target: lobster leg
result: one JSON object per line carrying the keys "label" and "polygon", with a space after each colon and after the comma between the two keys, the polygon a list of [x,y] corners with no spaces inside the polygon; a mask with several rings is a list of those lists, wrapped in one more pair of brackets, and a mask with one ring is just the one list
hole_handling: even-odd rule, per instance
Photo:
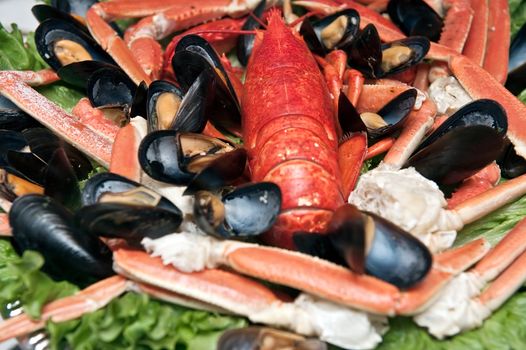
{"label": "lobster leg", "polygon": [[16,75],[13,75],[7,72],[0,72],[0,92],[14,103],[20,108],[61,137],[67,140],[73,145],[97,161],[104,166],[109,165],[112,143],[107,138],[101,135],[95,130],[77,121],[75,117],[67,113],[31,88],[31,87],[18,79]]}
{"label": "lobster leg", "polygon": [[19,315],[6,320],[0,323],[0,342],[4,341],[11,338],[25,335],[44,328],[46,321],[63,322],[78,318],[84,314],[95,311],[105,306],[112,300],[126,291],[128,287],[127,281],[119,276],[114,276],[101,281],[91,286],[72,296],[57,300],[48,304],[43,308],[41,316],[39,320],[33,320],[25,314]]}

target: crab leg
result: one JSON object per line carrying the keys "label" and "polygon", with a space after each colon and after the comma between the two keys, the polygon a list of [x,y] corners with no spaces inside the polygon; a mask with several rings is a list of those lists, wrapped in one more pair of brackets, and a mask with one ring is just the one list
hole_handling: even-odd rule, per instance
{"label": "crab leg", "polygon": [[[161,256],[165,263],[172,264],[177,268],[189,271],[200,271],[206,267],[210,268],[220,265],[225,265],[240,273],[264,280],[298,289],[330,301],[378,314],[393,315],[398,312],[411,313],[420,308],[451,278],[470,266],[487,253],[489,246],[485,240],[478,240],[456,249],[437,256],[431,273],[420,285],[406,292],[401,292],[394,286],[370,276],[357,274],[341,266],[297,252],[233,241],[219,241],[209,237],[182,233],[168,236],[155,240],[143,240],[144,246],[156,256]],[[194,259],[198,255],[204,260],[198,262]],[[412,293],[421,297],[416,299],[408,295]],[[195,248],[189,251],[189,245]],[[191,266],[185,261],[192,261]]]}
{"label": "crab leg", "polygon": [[484,168],[472,176],[463,181],[459,188],[456,189],[452,196],[448,200],[448,208],[454,208],[463,202],[494,187],[500,181],[500,169],[496,163],[494,162]]}
{"label": "crab leg", "polygon": [[478,66],[464,56],[454,56],[450,62],[450,69],[463,87],[473,99],[490,98],[495,100],[500,103],[507,112],[508,122],[508,130],[507,135],[515,147],[516,153],[526,158],[526,130],[523,125],[526,125],[526,106],[502,85],[489,73],[484,69]]}
{"label": "crab leg", "polygon": [[13,75],[7,72],[0,72],[0,93],[10,100],[20,108],[61,137],[67,140],[86,154],[94,159],[104,166],[109,165],[112,143],[107,138],[102,136],[96,131],[77,121],[75,117],[67,113],[59,107],[34,90],[28,85],[18,79],[16,75]]}
{"label": "crab leg", "polygon": [[489,17],[488,0],[471,0],[471,4],[474,12],[472,23],[462,54],[470,58],[474,62],[481,66],[483,65],[486,51],[486,46],[488,34],[488,19]]}
{"label": "crab leg", "polygon": [[34,320],[25,314],[19,315],[3,321],[0,325],[0,342],[4,341],[11,338],[25,335],[43,328],[48,321],[57,322],[63,322],[77,318],[86,313],[95,311],[105,306],[112,300],[126,291],[128,287],[126,280],[119,276],[114,276],[101,281],[91,286],[72,296],[57,300],[48,304],[43,308],[41,316],[39,320]]}
{"label": "crab leg", "polygon": [[439,44],[449,47],[459,53],[461,53],[469,33],[474,12],[471,8],[469,0],[445,0],[444,2],[447,8],[447,12],[444,21],[444,28],[440,37]]}
{"label": "crab leg", "polygon": [[496,80],[502,84],[505,82],[507,76],[509,56],[510,36],[510,26],[509,5],[507,0],[489,0],[489,18],[486,53],[484,60],[483,68],[491,74]]}
{"label": "crab leg", "polygon": [[81,123],[92,128],[92,129],[97,130],[100,135],[104,137],[110,142],[114,140],[120,128],[112,121],[107,118],[101,110],[93,107],[90,102],[88,98],[81,98],[75,107],[71,111],[72,115],[78,118],[77,120]]}
{"label": "crab leg", "polygon": [[20,80],[31,86],[38,86],[47,85],[60,80],[56,72],[51,69],[45,69],[38,71],[4,71],[10,74]]}
{"label": "crab leg", "polygon": [[118,174],[140,183],[142,176],[142,170],[137,156],[140,143],[146,132],[146,122],[144,118],[138,117],[131,120],[129,124],[120,129],[116,136],[112,150],[111,161],[109,171]]}
{"label": "crab leg", "polygon": [[391,137],[387,137],[377,142],[368,148],[366,155],[365,160],[367,160],[386,152],[391,148],[396,140],[396,139]]}
{"label": "crab leg", "polygon": [[8,214],[4,213],[3,213],[1,214],[0,215],[0,237],[3,236],[11,236],[11,229],[8,218]]}

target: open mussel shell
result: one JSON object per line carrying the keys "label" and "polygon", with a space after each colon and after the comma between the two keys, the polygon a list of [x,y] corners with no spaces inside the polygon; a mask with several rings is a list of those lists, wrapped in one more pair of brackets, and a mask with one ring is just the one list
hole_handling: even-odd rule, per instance
{"label": "open mussel shell", "polygon": [[378,77],[384,77],[388,75],[398,74],[420,63],[426,56],[430,48],[430,44],[429,39],[421,36],[414,36],[387,43],[382,45],[382,58],[380,66],[380,72]]}
{"label": "open mussel shell", "polygon": [[515,147],[510,141],[509,144],[505,147],[503,152],[500,157],[497,161],[500,167],[503,176],[507,178],[514,178],[526,173],[526,160],[515,152]]}
{"label": "open mussel shell", "polygon": [[0,130],[6,129],[9,130],[18,131],[39,125],[38,122],[11,102],[11,101],[4,97],[5,96],[0,95]]}
{"label": "open mussel shell", "polygon": [[417,93],[416,89],[410,89],[401,93],[389,102],[376,113],[386,125],[382,126],[378,126],[377,128],[368,128],[368,134],[371,138],[375,139],[387,136],[395,132],[401,128],[408,115],[412,110],[416,101]]}
{"label": "open mussel shell", "polygon": [[377,30],[373,24],[368,24],[356,37],[345,51],[348,53],[348,64],[352,67],[358,70],[368,77],[375,78],[380,75],[380,67],[382,60],[382,47],[380,38]]}
{"label": "open mussel shell", "polygon": [[111,64],[103,62],[90,60],[75,62],[59,68],[57,72],[58,76],[65,82],[71,85],[79,88],[83,90],[83,91],[87,89],[88,81],[92,74],[96,71],[102,68],[117,67]]}
{"label": "open mussel shell", "polygon": [[511,44],[510,48],[509,57],[508,74],[505,86],[509,90],[515,95],[520,93],[526,89],[526,22],[516,35]]}
{"label": "open mussel shell", "polygon": [[303,23],[300,29],[300,33],[304,38],[311,51],[324,56],[329,50],[350,46],[351,42],[357,37],[359,31],[360,17],[357,11],[352,9],[346,9],[325,17],[315,22],[310,22],[307,18]]}
{"label": "open mussel shell", "polygon": [[[240,35],[237,41],[236,50],[237,57],[240,63],[244,66],[248,65],[248,61],[252,51],[254,43],[255,35],[252,34],[248,35]],[[266,0],[261,0],[253,11],[252,15],[248,16],[246,20],[241,29],[246,31],[258,29],[262,26],[260,22],[253,17],[261,18],[266,7]]]}
{"label": "open mussel shell", "polygon": [[67,21],[53,18],[46,20],[39,25],[35,32],[35,41],[38,52],[42,57],[54,70],[58,70],[62,66],[79,61],[92,60],[100,61],[113,64],[113,60],[87,33],[81,30],[74,24]]}
{"label": "open mussel shell", "polygon": [[413,236],[392,223],[374,214],[360,211],[352,205],[345,205],[336,210],[329,228],[329,236],[333,245],[352,269],[360,273],[364,272],[390,283],[400,288],[409,288],[423,279],[430,270],[432,263],[432,255],[425,245]]}
{"label": "open mussel shell", "polygon": [[74,208],[78,206],[80,202],[80,190],[77,177],[64,148],[59,148],[55,150],[48,163],[44,177],[44,185],[45,191],[44,193],[63,205],[69,208]]}
{"label": "open mussel shell", "polygon": [[93,107],[106,108],[121,108],[131,106],[136,89],[135,83],[120,68],[114,67],[105,67],[97,70],[90,76],[87,82],[87,89],[88,97]]}
{"label": "open mussel shell", "polygon": [[167,81],[162,80],[158,80],[151,83],[148,89],[147,102],[147,111],[148,129],[149,131],[169,129],[173,122],[176,116],[182,101],[184,95],[180,88]]}
{"label": "open mussel shell", "polygon": [[81,231],[74,225],[73,214],[49,197],[38,195],[28,195],[15,200],[9,213],[9,221],[11,225],[14,239],[17,245],[22,251],[29,250],[36,250],[44,256],[45,262],[45,269],[58,279],[66,279],[75,283],[89,283],[112,275],[112,255],[108,248],[97,238]]}
{"label": "open mussel shell", "polygon": [[4,167],[8,165],[7,154],[8,151],[23,151],[28,145],[27,141],[21,132],[10,130],[0,130],[0,167]]}
{"label": "open mussel shell", "polygon": [[87,28],[78,18],[74,17],[67,12],[52,6],[42,4],[38,4],[33,6],[31,10],[35,18],[41,23],[49,19],[57,19],[66,21],[78,27],[78,29],[83,31],[89,33]]}
{"label": "open mussel shell", "polygon": [[162,130],[149,133],[142,141],[139,147],[139,161],[143,170],[151,177],[157,180],[178,185],[185,185],[212,160],[218,157],[220,154],[232,151],[234,148],[231,144],[225,141],[199,134],[187,133],[181,133],[175,130]]}
{"label": "open mussel shell", "polygon": [[3,168],[0,168],[0,197],[10,202],[12,202],[18,197],[28,194],[44,194],[44,189],[43,187],[24,178],[16,175],[9,171],[9,172]]}
{"label": "open mussel shell", "polygon": [[92,163],[82,152],[60,139],[54,134],[46,128],[31,128],[23,131],[22,133],[28,144],[32,153],[46,162],[49,162],[57,149],[62,148],[65,150],[68,159],[78,179],[86,179],[93,169]]}
{"label": "open mussel shell", "polygon": [[217,346],[217,350],[269,350],[273,349],[302,350],[327,350],[328,348],[326,344],[316,339],[307,339],[302,336],[292,333],[265,327],[254,327],[249,327],[230,330],[223,333],[218,342]]}
{"label": "open mussel shell", "polygon": [[132,100],[132,104],[128,116],[132,118],[138,117],[147,118],[147,112],[148,90],[148,86],[143,80],[138,86],[135,92],[134,96]]}
{"label": "open mussel shell", "polygon": [[276,184],[268,182],[263,182],[254,184],[241,186],[230,192],[224,195],[220,198],[211,192],[205,191],[200,191],[195,194],[194,209],[194,216],[198,225],[207,233],[220,236],[224,238],[251,236],[258,235],[270,229],[275,222],[281,208],[281,192],[279,188]]}
{"label": "open mussel shell", "polygon": [[424,0],[390,0],[388,3],[387,9],[390,19],[408,36],[425,36],[430,40],[436,42],[439,40],[444,24],[442,19]]}
{"label": "open mussel shell", "polygon": [[177,207],[173,206],[174,210],[167,210],[163,208],[152,206],[131,204],[112,202],[106,202],[85,206],[78,210],[75,217],[78,225],[91,234],[98,236],[113,238],[122,238],[132,243],[139,243],[143,238],[147,237],[155,239],[163,236],[167,234],[175,232],[182,222],[182,213]]}
{"label": "open mussel shell", "polygon": [[486,99],[481,99],[472,102],[464,106],[451,116],[430,135],[425,139],[417,149],[415,153],[428,146],[455,128],[466,126],[481,125],[493,128],[500,135],[505,136],[508,126],[507,115],[503,107],[497,101]]}
{"label": "open mussel shell", "polygon": [[338,119],[340,126],[342,130],[343,138],[344,139],[356,132],[367,132],[367,128],[360,116],[358,112],[346,95],[342,93],[339,97],[338,108]]}
{"label": "open mussel shell", "polygon": [[474,174],[498,158],[502,151],[504,140],[503,136],[492,127],[480,125],[471,125],[469,126],[456,127],[426,147],[422,149],[409,158],[404,167],[413,167],[421,174],[425,177],[439,184],[448,185],[455,184]]}
{"label": "open mussel shell", "polygon": [[97,203],[117,203],[141,206],[150,206],[159,208],[176,213],[180,213],[179,209],[167,199],[150,189],[140,184],[114,173],[107,172],[98,174],[90,178],[86,183],[82,193],[82,205],[87,206]]}

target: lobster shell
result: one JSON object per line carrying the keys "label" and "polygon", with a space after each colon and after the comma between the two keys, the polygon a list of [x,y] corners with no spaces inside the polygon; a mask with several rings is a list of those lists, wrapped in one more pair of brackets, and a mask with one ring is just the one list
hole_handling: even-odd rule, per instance
{"label": "lobster shell", "polygon": [[270,181],[279,185],[283,194],[282,210],[273,229],[264,235],[265,242],[285,248],[294,249],[292,236],[295,231],[314,232],[324,232],[334,210],[343,204],[337,152],[338,143],[331,98],[327,86],[314,58],[303,41],[285,25],[278,11],[272,11],[267,29],[263,34],[257,34],[254,50],[248,64],[243,96],[241,100],[244,141],[249,155],[249,164],[253,181]]}

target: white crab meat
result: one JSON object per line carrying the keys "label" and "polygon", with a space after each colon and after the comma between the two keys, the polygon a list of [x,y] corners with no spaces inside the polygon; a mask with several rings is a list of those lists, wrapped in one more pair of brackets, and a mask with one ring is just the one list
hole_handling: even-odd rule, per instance
{"label": "white crab meat", "polygon": [[437,107],[437,112],[440,114],[446,114],[451,115],[465,105],[473,101],[472,99],[456,79],[452,75],[447,77],[443,77],[436,80],[429,86],[429,95]]}

